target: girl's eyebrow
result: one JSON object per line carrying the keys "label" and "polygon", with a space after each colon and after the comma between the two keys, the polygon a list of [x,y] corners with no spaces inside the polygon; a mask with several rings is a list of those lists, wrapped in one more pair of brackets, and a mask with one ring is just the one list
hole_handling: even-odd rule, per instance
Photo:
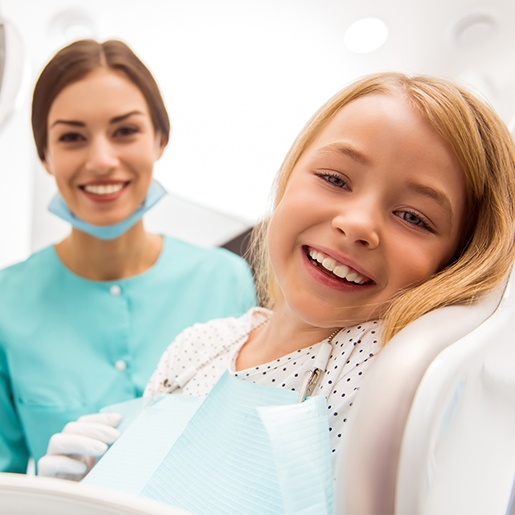
{"label": "girl's eyebrow", "polygon": [[361,164],[365,165],[370,164],[370,160],[361,152],[355,148],[347,144],[339,142],[335,142],[319,149],[319,153],[330,152],[337,152],[343,154]]}
{"label": "girl's eyebrow", "polygon": [[[134,115],[144,115],[144,113],[138,110],[134,110],[124,114],[116,116],[109,120],[109,123],[117,123],[126,119]],[[52,123],[51,128],[57,125],[61,124],[74,126],[79,127],[85,127],[86,125],[84,122],[73,120],[57,119]]]}
{"label": "girl's eyebrow", "polygon": [[451,218],[453,214],[452,205],[447,195],[442,190],[438,189],[433,186],[428,185],[417,182],[409,182],[407,185],[408,189],[414,192],[425,196],[434,199],[447,213]]}

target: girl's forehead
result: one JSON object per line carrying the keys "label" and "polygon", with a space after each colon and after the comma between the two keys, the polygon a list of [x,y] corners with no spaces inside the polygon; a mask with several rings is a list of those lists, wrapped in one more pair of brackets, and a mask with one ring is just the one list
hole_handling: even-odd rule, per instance
{"label": "girl's forehead", "polygon": [[301,155],[297,163],[299,167],[308,166],[334,167],[341,171],[349,167],[356,167],[380,170],[386,166],[406,170],[405,174],[437,174],[438,170],[451,169],[463,176],[458,158],[451,144],[440,135],[429,122],[405,97],[380,94],[371,94],[352,101],[340,108],[314,138]]}
{"label": "girl's forehead", "polygon": [[302,151],[301,155],[311,152],[315,149],[340,141],[344,141],[358,147],[372,141],[375,145],[397,144],[412,145],[424,139],[433,144],[437,142],[443,145],[449,145],[430,123],[426,117],[403,95],[398,94],[394,95],[375,93],[360,97],[349,102],[338,109],[324,125],[315,130],[309,142]]}

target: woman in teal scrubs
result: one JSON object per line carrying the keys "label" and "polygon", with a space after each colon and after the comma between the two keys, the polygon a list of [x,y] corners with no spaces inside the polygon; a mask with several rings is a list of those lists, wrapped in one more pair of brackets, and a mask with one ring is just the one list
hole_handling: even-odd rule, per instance
{"label": "woman in teal scrubs", "polygon": [[153,178],[153,168],[168,143],[170,128],[167,112],[157,85],[149,71],[127,45],[118,41],[97,42],[83,39],[60,50],[44,68],[35,86],[32,108],[32,126],[38,154],[47,172],[54,176],[59,193],[52,202],[49,210],[73,224],[67,238],[0,272],[0,471],[25,472],[30,456],[36,460],[45,453],[49,437],[82,414],[95,412],[104,405],[140,396],[165,348],[185,326],[215,318],[242,314],[256,302],[251,271],[243,259],[224,249],[200,248],[180,240],[146,231],[141,217],[165,192]]}

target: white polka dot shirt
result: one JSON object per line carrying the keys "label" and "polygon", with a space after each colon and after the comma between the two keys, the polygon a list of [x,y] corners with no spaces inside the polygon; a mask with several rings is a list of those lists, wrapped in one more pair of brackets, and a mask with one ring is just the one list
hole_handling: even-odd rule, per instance
{"label": "white polka dot shirt", "polygon": [[[270,317],[270,311],[262,308],[254,308],[239,318],[226,318],[213,320],[207,323],[196,324],[182,332],[164,353],[145,390],[145,397],[168,393],[168,387],[184,374],[192,378],[178,392],[194,396],[206,396],[224,372],[228,371],[235,376],[245,380],[295,391],[301,390],[307,372],[311,370],[313,361],[322,342],[286,355],[277,360],[244,370],[235,371],[235,364],[238,353],[251,331]],[[350,410],[356,393],[373,356],[377,354],[381,347],[379,340],[380,325],[376,320],[340,330],[332,341],[333,350],[325,373],[321,377],[314,395],[324,395],[327,401],[332,453],[336,452],[343,437]]]}

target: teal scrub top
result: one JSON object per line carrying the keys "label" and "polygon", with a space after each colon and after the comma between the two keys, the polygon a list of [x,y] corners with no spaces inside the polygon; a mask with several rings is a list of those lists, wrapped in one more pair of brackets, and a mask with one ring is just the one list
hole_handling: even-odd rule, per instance
{"label": "teal scrub top", "polygon": [[23,262],[0,270],[0,472],[25,472],[29,457],[38,460],[45,452],[51,435],[62,430],[65,424],[84,414],[96,412],[105,405],[130,399],[141,395],[162,354],[178,333],[188,326],[215,318],[241,315],[256,303],[254,285],[250,269],[245,260],[227,250],[219,248],[202,248],[165,236],[160,257],[153,267],[139,275],[122,280],[103,282],[87,280],[76,275],[63,265],[52,246],[36,253]]}

